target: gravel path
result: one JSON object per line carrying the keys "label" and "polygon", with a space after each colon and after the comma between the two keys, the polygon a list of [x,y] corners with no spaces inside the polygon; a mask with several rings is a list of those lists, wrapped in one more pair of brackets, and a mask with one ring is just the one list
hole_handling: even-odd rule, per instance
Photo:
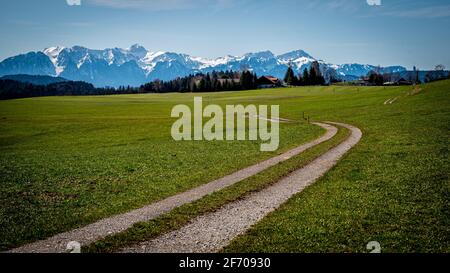
{"label": "gravel path", "polygon": [[216,191],[220,190],[254,175],[268,168],[293,157],[312,147],[331,139],[337,132],[336,127],[320,123],[314,123],[327,130],[325,134],[319,138],[311,142],[302,145],[287,152],[249,167],[243,169],[219,179],[151,204],[141,208],[122,214],[103,219],[99,221],[77,229],[67,232],[61,233],[47,239],[36,242],[8,251],[18,253],[45,253],[66,252],[66,247],[69,242],[75,241],[83,245],[91,243],[107,236],[121,232],[131,227],[137,222],[148,221],[170,211],[179,206],[192,202]]}
{"label": "gravel path", "polygon": [[230,243],[232,239],[241,234],[289,199],[295,194],[302,191],[306,187],[314,182],[332,168],[344,154],[348,152],[352,147],[358,143],[362,136],[362,132],[357,128],[346,124],[334,123],[345,127],[351,130],[351,136],[334,148],[319,157],[309,164],[287,176],[275,184],[261,191],[251,194],[240,200],[227,204],[217,211],[200,216],[195,219],[189,224],[180,229],[163,235],[153,240],[141,243],[132,247],[123,249],[122,252],[130,252],[134,253],[147,252],[153,253],[160,252],[169,252],[190,253],[194,252],[203,253],[216,252]]}

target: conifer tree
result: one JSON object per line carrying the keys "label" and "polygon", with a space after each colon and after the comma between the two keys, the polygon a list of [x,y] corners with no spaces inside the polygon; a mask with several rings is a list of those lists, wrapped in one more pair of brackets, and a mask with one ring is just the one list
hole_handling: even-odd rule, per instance
{"label": "conifer tree", "polygon": [[303,72],[303,76],[302,79],[303,85],[310,85],[310,79],[309,74],[307,69],[305,68]]}
{"label": "conifer tree", "polygon": [[297,84],[297,80],[293,70],[291,67],[292,66],[289,66],[285,76],[284,78],[284,82],[288,85],[295,85]]}
{"label": "conifer tree", "polygon": [[198,91],[203,92],[204,92],[206,87],[206,83],[205,78],[202,77],[198,85]]}
{"label": "conifer tree", "polygon": [[258,78],[256,73],[252,73],[252,89],[256,89],[257,88]]}
{"label": "conifer tree", "polygon": [[211,91],[212,87],[211,78],[209,74],[210,73],[207,73],[205,78],[205,82],[204,91]]}
{"label": "conifer tree", "polygon": [[317,83],[317,75],[315,70],[313,66],[311,66],[310,69],[309,73],[310,85],[316,85]]}

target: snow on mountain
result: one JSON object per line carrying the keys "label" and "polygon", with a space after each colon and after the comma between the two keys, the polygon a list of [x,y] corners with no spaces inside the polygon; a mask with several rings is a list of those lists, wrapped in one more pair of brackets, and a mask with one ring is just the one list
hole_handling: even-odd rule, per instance
{"label": "snow on mountain", "polygon": [[360,77],[365,76],[371,71],[377,71],[380,73],[390,73],[401,72],[406,70],[404,67],[398,66],[379,67],[372,65],[364,64],[366,65],[353,63],[354,64],[347,64],[337,65],[333,66],[339,76],[345,76],[352,75],[350,76]]}
{"label": "snow on mountain", "polygon": [[300,73],[305,69],[309,68],[309,66],[312,62],[317,61],[316,59],[304,51],[302,50],[295,50],[297,51],[293,51],[277,56],[277,58],[281,64],[288,65],[292,65],[293,69]]}
{"label": "snow on mountain", "polygon": [[48,56],[50,60],[53,64],[55,68],[55,72],[56,72],[54,76],[59,76],[62,72],[64,69],[64,67],[58,65],[58,58],[61,51],[65,49],[64,47],[60,46],[55,46],[57,47],[52,47],[44,49],[43,53]]}
{"label": "snow on mountain", "polygon": [[307,59],[314,60],[316,59],[304,51],[302,50],[296,50],[280,55],[278,55],[277,58],[281,61],[285,62],[294,61],[300,59]]}
{"label": "snow on mountain", "polygon": [[282,79],[290,64],[296,73],[301,73],[305,69],[309,68],[313,62],[318,61],[321,71],[328,77],[335,76],[345,79],[351,79],[366,75],[369,71],[378,69],[382,72],[400,72],[406,69],[400,66],[381,68],[371,65],[353,64],[333,65],[317,59],[301,49],[276,56],[270,51],[264,51],[246,54],[242,56],[226,56],[213,59],[209,59],[171,52],[151,52],[136,43],[127,49],[117,48],[109,48],[101,50],[95,50],[80,46],[75,46],[70,48],[59,46],[46,48],[41,52],[33,52],[9,58],[0,63],[0,76],[6,75],[21,74],[59,76],[72,80],[80,80],[89,82],[97,86],[139,85],[155,79],[168,80],[194,73],[231,70],[238,71],[244,69],[248,69],[260,75],[271,75]]}
{"label": "snow on mountain", "polygon": [[237,57],[229,55],[225,56],[214,59],[210,59],[199,57],[191,57],[192,59],[193,60],[198,62],[201,63],[199,69],[206,69],[212,67],[216,67],[221,65],[225,65],[231,62],[236,60]]}
{"label": "snow on mountain", "polygon": [[158,52],[147,52],[143,59],[142,58],[139,62],[140,67],[145,70],[147,76],[152,72],[157,63],[157,62],[154,61],[156,58],[166,53],[167,52],[160,51]]}
{"label": "snow on mountain", "polygon": [[139,44],[135,44],[126,50],[126,51],[130,52],[128,53],[134,56],[138,59],[142,59],[143,58],[147,55],[148,51],[142,46],[139,45]]}
{"label": "snow on mountain", "polygon": [[1,62],[0,63],[0,76],[19,74],[38,75],[55,75],[55,66],[52,62],[48,57],[48,56],[41,52],[28,52],[30,53],[23,54],[8,58]]}

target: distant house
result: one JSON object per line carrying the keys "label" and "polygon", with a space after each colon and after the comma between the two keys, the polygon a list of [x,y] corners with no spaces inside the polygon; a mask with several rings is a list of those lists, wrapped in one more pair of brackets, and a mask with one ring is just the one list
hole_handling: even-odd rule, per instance
{"label": "distant house", "polygon": [[352,81],[350,83],[351,85],[362,86],[367,86],[374,85],[369,82],[369,77],[362,77],[361,79]]}
{"label": "distant house", "polygon": [[413,82],[408,80],[403,79],[405,78],[400,78],[400,79],[393,81],[386,82],[382,85],[387,86],[404,85],[413,85]]}
{"label": "distant house", "polygon": [[263,76],[259,78],[257,84],[258,88],[272,88],[279,87],[281,86],[281,82],[278,78],[271,76]]}
{"label": "distant house", "polygon": [[403,78],[400,78],[397,82],[398,85],[411,85],[414,83],[410,81]]}

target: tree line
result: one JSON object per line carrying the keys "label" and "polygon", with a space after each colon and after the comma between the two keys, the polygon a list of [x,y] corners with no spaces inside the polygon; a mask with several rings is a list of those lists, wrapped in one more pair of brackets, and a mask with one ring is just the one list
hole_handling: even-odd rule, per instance
{"label": "tree line", "polygon": [[191,92],[206,92],[229,91],[245,90],[256,89],[258,84],[258,78],[256,74],[249,71],[237,72],[232,71],[218,72],[214,72],[205,74],[201,73],[184,77],[180,77],[173,80],[165,81],[156,80],[145,84],[139,87],[123,86],[116,88],[111,87],[95,88],[92,84],[80,81],[69,81],[47,84],[49,85],[40,85],[22,82],[8,79],[0,80],[0,99],[11,99],[31,97],[52,96],[71,96],[94,95],[134,94],[143,93]]}
{"label": "tree line", "polygon": [[139,88],[141,92],[154,93],[179,92],[207,92],[230,91],[245,90],[256,89],[258,84],[258,78],[256,74],[249,71],[237,72],[230,71],[220,72],[212,71],[214,72],[204,74],[202,73],[192,74],[185,77],[180,77],[173,80],[165,81],[156,80],[143,85]]}
{"label": "tree line", "polygon": [[288,85],[293,86],[299,86],[320,85],[324,85],[326,81],[321,72],[319,66],[318,62],[313,62],[310,67],[308,71],[308,69],[304,69],[303,72],[296,76],[290,64],[284,78],[284,82]]}
{"label": "tree line", "polygon": [[[445,67],[443,65],[439,65],[435,70],[425,71],[419,71],[415,66],[412,71],[401,72],[389,73],[380,73],[377,71],[370,71],[366,77],[363,77],[363,80],[365,80],[371,85],[383,85],[387,83],[392,84],[422,84],[422,78],[424,82],[427,83],[439,80],[450,79],[450,72],[444,70]],[[443,69],[436,69],[441,67]]]}
{"label": "tree line", "polygon": [[10,99],[31,97],[50,96],[58,96],[81,95],[96,95],[103,91],[101,90],[107,91],[107,89],[96,88],[91,84],[85,82],[73,81],[54,83],[46,85],[38,85],[27,83],[7,79],[5,80],[0,80],[0,99]]}

